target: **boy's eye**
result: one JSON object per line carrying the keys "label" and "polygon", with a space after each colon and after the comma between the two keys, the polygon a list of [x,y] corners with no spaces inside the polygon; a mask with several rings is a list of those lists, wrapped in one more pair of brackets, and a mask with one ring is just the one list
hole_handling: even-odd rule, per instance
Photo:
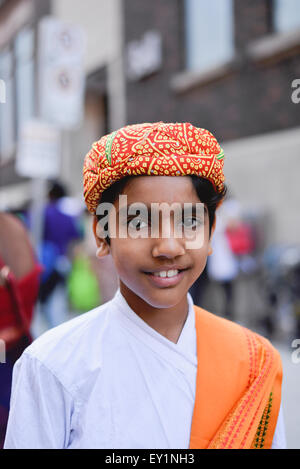
{"label": "boy's eye", "polygon": [[195,228],[202,225],[203,224],[202,220],[199,219],[195,217],[187,217],[183,219],[183,225],[187,228]]}
{"label": "boy's eye", "polygon": [[136,230],[140,230],[148,226],[148,223],[143,220],[140,218],[136,217],[128,222],[128,228],[130,228]]}

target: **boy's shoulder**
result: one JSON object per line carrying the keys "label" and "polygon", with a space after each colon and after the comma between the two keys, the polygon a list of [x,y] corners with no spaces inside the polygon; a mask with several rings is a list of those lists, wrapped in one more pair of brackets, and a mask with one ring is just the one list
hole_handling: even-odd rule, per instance
{"label": "boy's shoulder", "polygon": [[229,352],[233,358],[236,354],[241,360],[243,356],[247,361],[253,358],[252,355],[255,350],[258,351],[264,350],[277,356],[280,354],[268,339],[256,331],[252,330],[244,325],[212,313],[195,305],[196,323],[198,322],[199,331],[201,331],[201,340],[203,340],[203,334],[212,343],[218,344],[218,348]]}
{"label": "boy's shoulder", "polygon": [[103,343],[103,337],[108,338],[111,333],[110,321],[109,320],[111,309],[111,301],[110,301],[90,311],[63,323],[45,332],[35,340],[27,347],[23,353],[29,358],[37,361],[59,379],[67,388],[72,385],[72,380],[80,375],[84,375],[86,368],[101,369],[101,351]]}

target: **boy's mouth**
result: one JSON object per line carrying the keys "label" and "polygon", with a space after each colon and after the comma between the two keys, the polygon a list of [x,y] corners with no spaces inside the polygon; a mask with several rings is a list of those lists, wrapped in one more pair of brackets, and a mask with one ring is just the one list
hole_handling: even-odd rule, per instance
{"label": "boy's mouth", "polygon": [[164,278],[168,277],[169,278],[176,276],[180,271],[177,269],[172,269],[170,270],[165,270],[157,272],[149,273],[152,275],[153,275],[157,277]]}
{"label": "boy's mouth", "polygon": [[153,284],[154,283],[157,286],[166,287],[175,285],[180,282],[187,268],[183,269],[175,268],[167,269],[163,270],[162,269],[150,272],[144,272],[149,278]]}

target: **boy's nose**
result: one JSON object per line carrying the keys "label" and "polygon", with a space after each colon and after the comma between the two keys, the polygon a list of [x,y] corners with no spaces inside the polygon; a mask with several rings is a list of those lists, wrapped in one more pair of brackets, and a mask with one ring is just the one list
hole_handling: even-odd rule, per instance
{"label": "boy's nose", "polygon": [[181,255],[185,254],[185,247],[184,240],[173,236],[168,237],[156,239],[152,252],[153,257],[157,257],[162,256],[169,258],[174,258]]}

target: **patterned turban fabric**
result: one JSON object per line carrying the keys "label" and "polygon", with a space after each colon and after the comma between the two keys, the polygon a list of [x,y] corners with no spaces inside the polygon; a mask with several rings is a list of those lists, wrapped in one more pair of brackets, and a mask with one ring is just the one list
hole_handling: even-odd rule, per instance
{"label": "patterned turban fabric", "polygon": [[202,128],[198,128],[188,123],[168,123],[158,122],[129,125],[102,137],[99,141],[95,142],[85,158],[83,171],[84,191],[84,196],[87,207],[91,213],[95,213],[103,191],[108,188],[115,182],[126,176],[137,176],[142,175],[157,176],[177,176],[196,175],[212,181],[215,191],[222,192],[225,178],[223,173],[224,153],[216,139],[210,132]]}

